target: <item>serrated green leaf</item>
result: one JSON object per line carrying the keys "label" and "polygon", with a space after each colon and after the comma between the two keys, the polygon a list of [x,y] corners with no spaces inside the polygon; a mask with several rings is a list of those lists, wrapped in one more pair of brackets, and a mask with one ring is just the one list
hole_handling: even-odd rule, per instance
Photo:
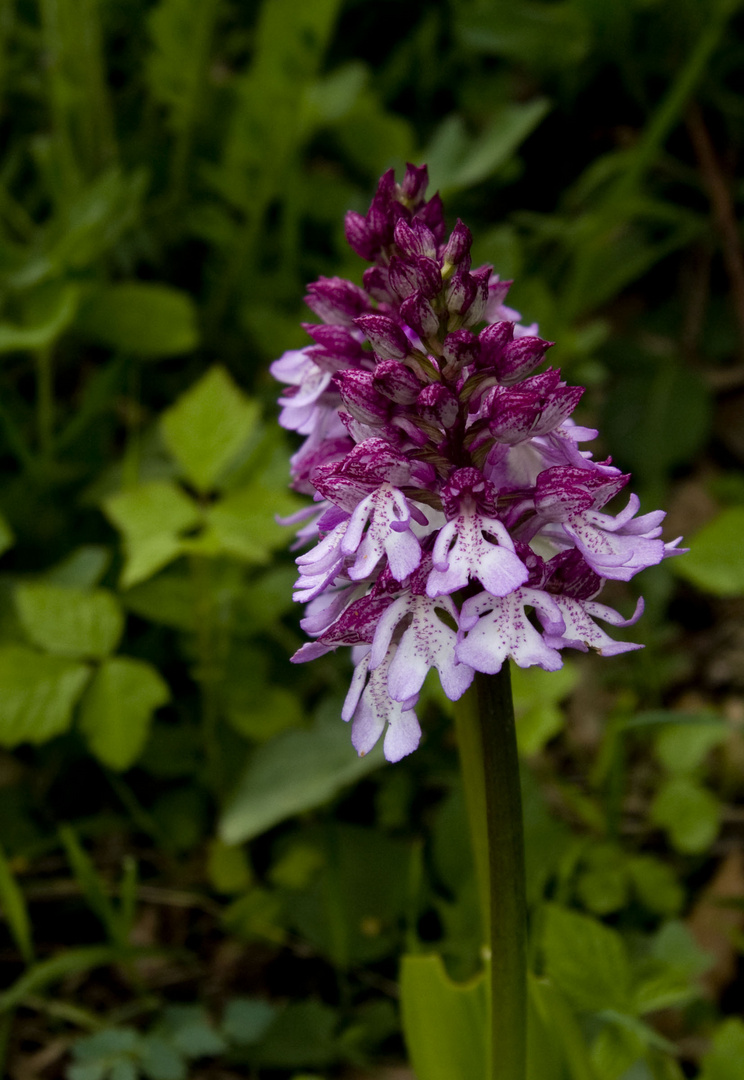
{"label": "serrated green leaf", "polygon": [[545,915],[543,945],[547,975],[556,982],[577,1009],[589,1011],[612,1009],[622,1012],[629,1008],[631,983],[629,962],[625,946],[620,934],[592,918],[549,903]]}
{"label": "serrated green leaf", "polygon": [[67,730],[71,724],[72,710],[90,675],[90,669],[84,664],[56,656],[42,655],[24,646],[8,645],[0,648],[0,745],[12,747],[24,742],[41,743]]}
{"label": "serrated green leaf", "polygon": [[733,506],[724,510],[689,541],[690,552],[681,558],[673,560],[672,565],[677,574],[704,590],[723,597],[732,597],[744,594],[744,559],[742,555],[742,539],[744,535],[744,506]]}
{"label": "serrated green leaf", "polygon": [[199,343],[195,307],[192,298],[186,293],[165,284],[134,281],[107,286],[95,293],[81,308],[75,325],[78,332],[90,340],[125,354],[146,359],[155,359],[183,354],[194,350]]}
{"label": "serrated green leaf", "polygon": [[287,545],[287,529],[278,523],[275,518],[291,514],[301,505],[294,495],[283,487],[268,486],[259,482],[243,489],[232,492],[209,508],[207,515],[209,529],[217,539],[221,549],[228,553],[252,563],[266,563],[274,549]]}
{"label": "serrated green leaf", "polygon": [[87,689],[81,703],[79,718],[80,727],[92,751],[103,763],[116,770],[126,770],[138,759],[146,742],[153,712],[170,699],[170,689],[153,666],[142,660],[125,657],[115,657],[105,661],[96,672]]}
{"label": "serrated green leaf", "polygon": [[227,467],[250,436],[258,419],[259,409],[257,403],[246,397],[223,367],[214,366],[162,416],[161,425],[164,438],[169,449],[181,466],[187,479],[202,493],[214,488],[223,470]]}
{"label": "serrated green leaf", "polygon": [[126,562],[121,581],[122,589],[145,580],[182,553],[183,547],[182,533],[199,525],[202,519],[199,509],[193,500],[174,484],[163,480],[154,480],[105,498],[103,505],[106,515],[125,536]]}
{"label": "serrated green leaf", "polygon": [[60,656],[101,659],[109,655],[116,649],[124,630],[124,615],[115,595],[104,589],[89,590],[46,583],[28,583],[17,586],[15,597],[16,606],[25,634],[34,645]]}

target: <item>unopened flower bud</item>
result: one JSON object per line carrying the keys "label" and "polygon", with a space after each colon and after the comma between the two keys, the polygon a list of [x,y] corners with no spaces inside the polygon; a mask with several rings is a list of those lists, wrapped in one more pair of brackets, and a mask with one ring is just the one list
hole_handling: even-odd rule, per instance
{"label": "unopened flower bud", "polygon": [[355,324],[362,330],[370,342],[376,354],[382,359],[391,359],[402,360],[410,353],[410,344],[403,330],[391,319],[386,316],[377,314],[363,315],[355,320]]}
{"label": "unopened flower bud", "polygon": [[468,330],[463,328],[447,335],[444,340],[442,352],[443,359],[450,365],[460,368],[477,363],[480,352],[480,345],[478,337]]}
{"label": "unopened flower bud", "polygon": [[439,319],[431,304],[417,291],[402,303],[400,309],[401,315],[408,325],[423,339],[436,335],[439,328]]}
{"label": "unopened flower bud", "polygon": [[446,429],[450,429],[457,420],[459,408],[458,400],[451,390],[438,383],[432,383],[420,392],[417,402],[417,408],[420,416],[427,421],[440,424]]}
{"label": "unopened flower bud", "polygon": [[412,371],[404,364],[392,359],[379,361],[373,375],[374,386],[382,394],[397,404],[410,405],[416,401],[421,389],[421,383]]}
{"label": "unopened flower bud", "polygon": [[[459,218],[449,238],[443,253],[443,262],[458,267],[469,253],[472,243],[472,234]],[[469,269],[469,266],[464,268]]]}

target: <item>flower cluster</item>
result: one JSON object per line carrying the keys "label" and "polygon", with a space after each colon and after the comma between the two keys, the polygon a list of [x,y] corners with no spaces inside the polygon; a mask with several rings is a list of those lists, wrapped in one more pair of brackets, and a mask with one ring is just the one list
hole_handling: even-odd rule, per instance
{"label": "flower cluster", "polygon": [[569,419],[584,391],[566,384],[553,367],[536,374],[551,346],[504,304],[509,285],[487,266],[471,269],[471,232],[459,221],[447,237],[440,196],[426,200],[427,168],[409,166],[400,185],[391,170],[382,177],[368,214],[347,213],[346,234],[351,247],[369,263],[361,287],[340,278],[322,278],[309,287],[306,303],[321,322],[304,325],[314,344],[286,353],[271,366],[273,375],[288,386],[280,400],[282,425],[307,437],[292,459],[293,487],[314,497],[315,504],[295,516],[299,546],[315,540],[313,548],[299,556],[295,599],[308,604],[301,626],[313,639],[292,658],[301,663],[342,646],[354,646],[355,671],[341,715],[352,722],[352,741],[360,755],[369,751],[384,733],[384,755],[394,762],[417,748],[421,733],[414,709],[428,669],[436,667],[444,692],[454,701],[466,691],[476,672],[496,673],[508,656],[521,666],[561,667],[563,648],[594,649],[606,657],[641,646],[612,640],[596,620],[618,627],[632,624],[641,614],[642,602],[629,620],[596,599],[606,579],[624,580],[677,551],[660,538],[663,511],[641,515],[635,494],[616,517],[601,511],[630,479],[608,461],[597,462],[579,445],[597,434]]}

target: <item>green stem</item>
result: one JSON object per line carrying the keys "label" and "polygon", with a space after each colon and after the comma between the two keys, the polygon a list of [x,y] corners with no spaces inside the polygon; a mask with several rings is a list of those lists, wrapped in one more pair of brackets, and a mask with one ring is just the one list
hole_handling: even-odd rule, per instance
{"label": "green stem", "polygon": [[519,767],[509,670],[506,662],[497,676],[476,675],[475,682],[456,708],[457,734],[487,942],[490,957],[490,1069],[486,1080],[524,1080],[526,1065],[526,912],[523,832]]}

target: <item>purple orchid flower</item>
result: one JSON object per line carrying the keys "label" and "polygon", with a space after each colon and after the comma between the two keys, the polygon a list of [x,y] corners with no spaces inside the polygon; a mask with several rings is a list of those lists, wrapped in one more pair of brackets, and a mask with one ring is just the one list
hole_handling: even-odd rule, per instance
{"label": "purple orchid flower", "polygon": [[352,744],[363,755],[384,735],[384,755],[393,762],[415,750],[422,734],[414,711],[427,671],[436,667],[445,694],[457,701],[478,673],[497,673],[508,657],[521,667],[560,668],[566,647],[613,656],[642,646],[612,639],[596,620],[617,628],[633,624],[642,614],[642,600],[629,620],[596,599],[607,579],[629,581],[637,572],[683,550],[661,539],[662,511],[640,515],[636,496],[614,517],[603,509],[630,479],[608,461],[598,462],[578,445],[597,436],[570,419],[584,390],[566,385],[555,368],[535,374],[551,345],[504,303],[509,287],[488,266],[471,269],[471,233],[459,220],[448,237],[438,194],[426,202],[427,168],[410,166],[399,185],[392,170],[383,175],[367,216],[350,211],[345,227],[350,246],[372,265],[364,274],[364,288],[338,278],[323,278],[309,286],[306,302],[322,323],[305,326],[314,344],[286,353],[271,366],[273,375],[288,386],[280,399],[280,424],[306,438],[292,459],[292,487],[315,497],[316,508],[297,516],[299,544],[315,539],[315,547],[299,557],[295,599],[308,604],[302,627],[313,638],[292,659],[302,663],[342,646],[352,647],[357,665],[341,716],[352,724]]}

